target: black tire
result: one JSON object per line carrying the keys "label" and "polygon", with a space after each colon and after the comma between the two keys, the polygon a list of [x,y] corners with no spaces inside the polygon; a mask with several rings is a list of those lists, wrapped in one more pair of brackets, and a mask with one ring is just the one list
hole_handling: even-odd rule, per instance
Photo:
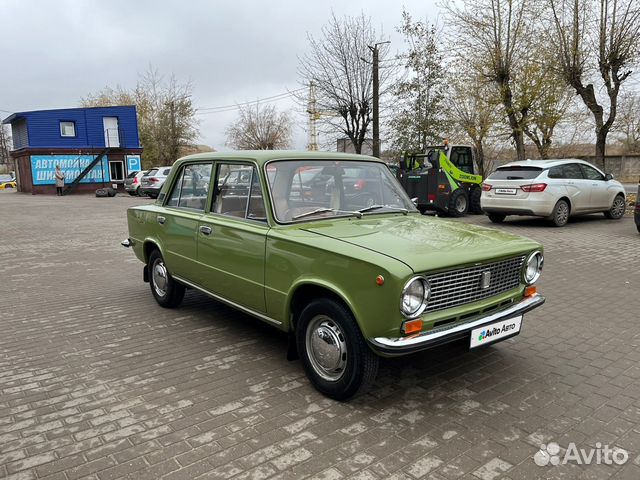
{"label": "black tire", "polygon": [[555,205],[551,215],[549,218],[556,227],[562,227],[566,225],[568,221],[570,214],[570,207],[567,201],[561,199]]}
{"label": "black tire", "polygon": [[420,213],[424,215],[425,214],[427,210],[426,206],[422,205],[418,205],[417,208]]}
{"label": "black tire", "polygon": [[128,191],[129,195],[132,196],[136,196],[136,193],[131,191]]}
{"label": "black tire", "polygon": [[467,214],[469,207],[469,198],[468,194],[466,190],[462,188],[459,188],[452,192],[449,199],[448,208],[448,215],[454,217],[461,217]]}
{"label": "black tire", "polygon": [[[159,305],[166,308],[176,308],[182,301],[185,294],[185,287],[172,278],[167,269],[162,256],[157,248],[151,254],[147,265],[149,282],[152,294]],[[162,277],[165,282],[164,286],[159,283]]]}
{"label": "black tire", "polygon": [[505,214],[493,213],[489,213],[488,216],[491,222],[496,223],[501,223],[505,220],[506,216]]}
{"label": "black tire", "polygon": [[136,191],[137,195],[141,197],[145,197],[147,196],[142,190],[139,186]]}
{"label": "black tire", "polygon": [[619,220],[623,217],[625,213],[626,207],[624,196],[619,194],[615,197],[609,210],[603,212],[606,218],[611,219]]}
{"label": "black tire", "polygon": [[482,214],[481,203],[481,195],[482,191],[479,186],[472,186],[469,193],[469,212],[472,214]]}
{"label": "black tire", "polygon": [[352,314],[343,304],[327,298],[318,298],[307,305],[300,315],[296,327],[296,343],[306,375],[317,390],[329,397],[338,400],[345,400],[363,392],[372,384],[377,374],[379,359],[369,348]]}

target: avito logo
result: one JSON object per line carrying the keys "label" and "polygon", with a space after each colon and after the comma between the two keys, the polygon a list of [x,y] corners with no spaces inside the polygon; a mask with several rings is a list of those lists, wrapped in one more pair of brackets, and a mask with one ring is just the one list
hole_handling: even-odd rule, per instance
{"label": "avito logo", "polygon": [[490,329],[484,330],[479,334],[478,341],[482,341],[493,336],[503,334],[516,329],[516,323],[506,324],[500,328],[494,327]]}

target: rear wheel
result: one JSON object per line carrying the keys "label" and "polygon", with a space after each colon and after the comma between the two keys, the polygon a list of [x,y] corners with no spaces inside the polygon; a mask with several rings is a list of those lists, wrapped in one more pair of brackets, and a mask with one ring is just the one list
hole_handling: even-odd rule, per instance
{"label": "rear wheel", "polygon": [[491,222],[496,223],[501,223],[505,220],[506,216],[507,215],[495,213],[489,213],[488,216]]}
{"label": "rear wheel", "polygon": [[559,200],[554,207],[550,219],[556,227],[562,227],[566,225],[568,221],[570,213],[570,208],[568,203],[564,200]]}
{"label": "rear wheel", "polygon": [[316,389],[327,396],[339,400],[345,400],[365,391],[375,378],[378,367],[378,357],[369,349],[351,312],[343,304],[327,298],[320,298],[310,302],[301,313],[296,328],[296,336],[297,348],[300,353],[303,366],[308,377]]}
{"label": "rear wheel", "polygon": [[482,192],[480,186],[473,186],[470,190],[469,195],[469,199],[470,203],[469,208],[469,212],[473,214],[482,214],[481,203],[481,194]]}
{"label": "rear wheel", "polygon": [[603,212],[606,218],[613,219],[619,219],[623,217],[625,212],[626,207],[623,195],[617,195],[614,199],[611,206],[609,210]]}
{"label": "rear wheel", "polygon": [[449,200],[448,209],[448,215],[455,217],[459,217],[463,216],[468,213],[469,204],[469,200],[468,195],[466,190],[462,188],[459,188],[452,192]]}
{"label": "rear wheel", "polygon": [[158,304],[166,308],[175,308],[182,302],[185,292],[185,287],[174,280],[168,271],[160,252],[156,249],[150,255],[147,268],[149,269],[148,274],[151,291]]}

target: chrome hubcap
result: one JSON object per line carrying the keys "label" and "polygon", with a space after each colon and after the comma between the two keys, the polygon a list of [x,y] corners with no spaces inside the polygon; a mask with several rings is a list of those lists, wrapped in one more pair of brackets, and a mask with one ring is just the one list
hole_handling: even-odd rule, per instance
{"label": "chrome hubcap", "polygon": [[456,203],[456,210],[459,212],[464,212],[466,208],[467,204],[467,199],[463,196],[461,196],[457,198]]}
{"label": "chrome hubcap", "polygon": [[556,216],[558,223],[562,224],[566,223],[568,219],[569,211],[568,206],[563,203],[559,205]]}
{"label": "chrome hubcap", "polygon": [[625,208],[625,204],[623,200],[619,197],[617,197],[614,201],[612,206],[611,211],[612,216],[617,217],[621,216],[624,214]]}
{"label": "chrome hubcap", "polygon": [[152,276],[153,286],[154,290],[158,296],[162,297],[166,295],[166,291],[167,283],[168,273],[164,264],[162,260],[158,259],[154,263],[152,269]]}
{"label": "chrome hubcap", "polygon": [[328,317],[320,314],[312,319],[306,331],[306,348],[311,365],[316,373],[325,380],[330,381],[336,381],[340,379],[344,373],[347,361],[347,349],[344,335],[339,326]]}

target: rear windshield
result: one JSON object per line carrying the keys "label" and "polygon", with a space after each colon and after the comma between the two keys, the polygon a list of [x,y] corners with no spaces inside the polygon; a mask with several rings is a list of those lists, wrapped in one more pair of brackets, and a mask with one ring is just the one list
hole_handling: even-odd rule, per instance
{"label": "rear windshield", "polygon": [[158,170],[159,169],[151,169],[151,171],[150,169],[146,175],[147,176],[151,176],[156,174]]}
{"label": "rear windshield", "polygon": [[135,177],[138,173],[138,171],[132,171],[134,172],[130,172],[126,178],[130,179]]}
{"label": "rear windshield", "polygon": [[534,179],[544,170],[538,167],[516,166],[512,166],[510,167],[503,167],[499,168],[488,177],[488,179],[509,180]]}

